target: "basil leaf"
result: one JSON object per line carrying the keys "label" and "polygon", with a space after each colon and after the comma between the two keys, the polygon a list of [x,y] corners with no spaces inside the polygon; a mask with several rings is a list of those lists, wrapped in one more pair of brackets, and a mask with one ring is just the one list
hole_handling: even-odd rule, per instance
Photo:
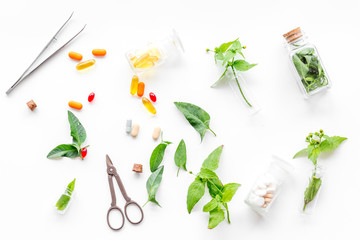
{"label": "basil leaf", "polygon": [[75,187],[75,183],[76,179],[73,180],[73,181],[69,183],[66,190],[69,195],[72,195],[72,191],[73,192]]}
{"label": "basil leaf", "polygon": [[150,201],[161,207],[159,203],[156,201],[155,196],[158,189],[162,180],[163,170],[164,172],[164,166],[160,166],[158,169],[151,174],[147,181],[146,186],[148,194],[148,200],[145,204]]}
{"label": "basil leaf", "polygon": [[174,103],[178,109],[182,112],[184,116],[188,121],[195,129],[195,130],[199,132],[202,141],[205,134],[206,130],[210,130],[216,137],[216,134],[211,130],[209,126],[210,118],[209,114],[206,111],[199,107],[193,104],[184,102],[174,102]]}
{"label": "basil leaf", "polygon": [[296,53],[293,57],[293,62],[295,66],[298,73],[302,79],[305,79],[307,74],[309,71],[309,69],[307,65],[302,62],[297,54]]}
{"label": "basil leaf", "polygon": [[231,201],[232,198],[235,194],[238,189],[241,185],[242,184],[234,183],[229,183],[225,185],[224,184],[223,190],[222,202],[226,203]]}
{"label": "basil leaf", "polygon": [[314,199],[318,192],[320,188],[322,182],[321,178],[317,178],[313,177],[309,179],[309,185],[305,191],[304,194],[304,204],[303,211],[305,211],[305,209],[308,203],[309,203]]}
{"label": "basil leaf", "polygon": [[151,172],[154,172],[158,167],[161,163],[163,159],[165,150],[169,143],[170,142],[163,142],[159,144],[153,151],[150,158],[150,168]]}
{"label": "basil leaf", "polygon": [[322,141],[319,147],[321,152],[324,152],[333,150],[337,148],[341,143],[347,139],[348,138],[336,136],[332,136],[334,137],[329,137],[324,141]]}
{"label": "basil leaf", "polygon": [[182,139],[179,144],[176,150],[174,158],[175,164],[177,167],[178,165],[178,169],[177,176],[181,167],[182,168],[186,171],[187,171],[186,166],[187,157],[186,154],[186,146],[184,140]]}
{"label": "basil leaf", "polygon": [[225,214],[223,209],[219,208],[216,209],[211,211],[210,210],[210,214],[208,228],[211,229],[215,228],[217,225],[225,219]]}
{"label": "basil leaf", "polygon": [[73,181],[69,183],[66,190],[65,189],[65,194],[62,194],[58,201],[57,201],[56,205],[57,209],[61,211],[65,209],[67,206],[71,198],[72,193],[75,187],[75,181],[76,179],[73,180]]}
{"label": "basil leaf", "polygon": [[74,158],[79,157],[81,156],[77,148],[70,144],[61,144],[56,147],[48,153],[47,158],[52,159],[63,157]]}
{"label": "basil leaf", "polygon": [[293,159],[302,155],[307,155],[308,153],[308,148],[304,148],[306,149],[303,149],[298,152],[294,155]]}
{"label": "basil leaf", "polygon": [[203,182],[200,178],[196,178],[194,182],[190,185],[188,189],[187,200],[187,208],[189,215],[195,205],[203,196],[205,192],[205,182]]}
{"label": "basil leaf", "polygon": [[308,158],[312,161],[315,166],[317,163],[317,159],[320,153],[320,149],[318,148],[312,148],[311,152],[309,152]]}
{"label": "basil leaf", "polygon": [[219,196],[217,194],[217,198],[214,198],[203,207],[203,212],[209,212],[220,206]]}
{"label": "basil leaf", "polygon": [[221,44],[219,48],[222,53],[226,53],[225,52],[231,45],[237,41],[239,40],[237,38],[236,40],[229,42]]}
{"label": "basil leaf", "polygon": [[314,53],[314,49],[312,48],[306,48],[297,53],[300,55],[313,55]]}
{"label": "basil leaf", "polygon": [[213,178],[215,179],[208,179],[207,181],[207,185],[209,192],[210,196],[213,198],[214,198],[218,195],[222,195],[223,185],[219,179],[217,178]]}
{"label": "basil leaf", "polygon": [[222,150],[224,145],[222,145],[217,148],[211,153],[209,155],[204,161],[202,165],[202,168],[206,168],[211,170],[214,171],[218,168],[220,156],[221,156]]}
{"label": "basil leaf", "polygon": [[234,60],[233,66],[236,70],[241,71],[246,71],[257,65],[258,64],[251,64],[244,60],[236,60],[235,62]]}
{"label": "basil leaf", "polygon": [[215,172],[214,172],[209,169],[205,168],[201,168],[201,170],[198,176],[202,179],[206,180],[209,179],[218,179],[218,177]]}
{"label": "basil leaf", "polygon": [[63,194],[59,199],[56,204],[57,209],[61,211],[65,209],[67,206],[70,200],[70,197],[67,195]]}
{"label": "basil leaf", "polygon": [[86,132],[84,128],[76,116],[70,111],[68,111],[68,120],[70,124],[71,132],[71,136],[73,137],[73,141],[74,143],[79,145],[80,146],[86,139]]}

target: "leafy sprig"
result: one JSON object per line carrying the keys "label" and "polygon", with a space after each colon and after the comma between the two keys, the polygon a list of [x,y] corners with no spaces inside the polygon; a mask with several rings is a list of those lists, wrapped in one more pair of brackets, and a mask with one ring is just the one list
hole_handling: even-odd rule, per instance
{"label": "leafy sprig", "polygon": [[[215,50],[206,49],[207,53],[208,51],[214,52],[215,63],[220,60],[225,68],[225,70],[218,80],[210,87],[215,87],[224,77],[229,70],[233,73],[234,77],[240,92],[248,106],[253,107],[250,103],[246,98],[243,92],[237,77],[235,70],[240,71],[247,71],[258,64],[251,64],[245,61],[245,57],[242,51],[244,49],[246,49],[246,46],[242,46],[238,38],[235,40],[230,42],[224,43],[214,49]],[[237,59],[241,57],[242,59]]]}
{"label": "leafy sprig", "polygon": [[307,136],[305,140],[308,144],[308,147],[301,150],[295,154],[293,158],[305,155],[313,162],[314,168],[313,174],[309,181],[309,185],[306,189],[304,193],[304,202],[303,211],[305,211],[306,207],[316,196],[319,190],[322,183],[321,176],[316,175],[318,165],[317,164],[318,158],[321,152],[327,152],[336,149],[341,143],[348,138],[336,136],[330,137],[324,134],[322,128],[319,132],[311,133]]}
{"label": "leafy sprig", "polygon": [[[209,212],[209,221],[208,226],[210,229],[214,228],[225,219],[225,210],[227,214],[227,219],[230,224],[230,217],[229,213],[228,204],[231,201],[237,190],[241,185],[237,183],[231,183],[224,185],[222,183],[217,175],[214,171],[218,168],[219,162],[223,147],[223,145],[217,148],[205,159],[203,163],[200,171],[198,174],[194,174],[195,178],[194,182],[190,185],[188,189],[187,202],[187,209],[190,214],[192,209],[205,194],[205,185],[208,187],[209,193],[212,198],[203,208],[203,212]],[[192,172],[189,173],[193,174]]]}
{"label": "leafy sprig", "polygon": [[75,115],[70,111],[68,111],[68,120],[70,125],[71,135],[73,138],[73,143],[71,144],[63,144],[59,145],[53,149],[48,153],[47,158],[52,159],[54,159],[62,157],[75,158],[80,157],[82,160],[81,150],[88,147],[89,146],[82,147],[81,145],[85,142],[87,135],[85,129],[81,123]]}

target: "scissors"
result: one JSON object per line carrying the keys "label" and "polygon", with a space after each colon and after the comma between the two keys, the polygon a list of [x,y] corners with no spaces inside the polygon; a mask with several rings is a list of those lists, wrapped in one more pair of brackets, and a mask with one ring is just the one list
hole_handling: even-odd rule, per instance
{"label": "scissors", "polygon": [[[108,178],[111,196],[112,200],[111,205],[107,213],[107,222],[109,227],[113,230],[120,230],[124,225],[125,219],[123,211],[117,206],[116,205],[116,198],[113,181],[114,176],[119,186],[121,192],[123,196],[126,201],[124,208],[125,215],[127,220],[132,224],[138,224],[142,222],[144,217],[143,211],[139,204],[132,200],[131,199],[127,194],[123,184],[118,174],[117,175],[117,171],[108,155],[106,155],[106,159]],[[129,205],[135,205],[140,211],[141,215],[141,219],[137,222],[133,221],[128,217],[127,213],[127,209]],[[120,227],[118,228],[114,228],[110,223],[109,216],[112,211],[118,211],[121,213],[122,219],[122,223]]]}

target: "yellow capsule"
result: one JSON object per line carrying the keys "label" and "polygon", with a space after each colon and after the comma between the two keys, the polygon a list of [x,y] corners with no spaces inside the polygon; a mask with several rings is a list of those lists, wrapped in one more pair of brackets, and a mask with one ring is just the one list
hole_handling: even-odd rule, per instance
{"label": "yellow capsule", "polygon": [[156,48],[152,48],[147,52],[152,56],[154,56],[158,58],[158,59],[161,58],[161,55],[158,49]]}
{"label": "yellow capsule", "polygon": [[151,56],[147,53],[146,53],[142,55],[134,62],[134,67],[138,67],[138,66],[143,64],[147,62],[147,58],[148,58]]}
{"label": "yellow capsule", "polygon": [[132,78],[130,90],[131,95],[135,95],[137,91],[138,87],[139,79],[137,75],[134,75]]}
{"label": "yellow capsule", "polygon": [[86,69],[94,65],[95,64],[95,60],[93,59],[92,59],[85,61],[81,62],[76,66],[77,70],[80,70],[78,71]]}
{"label": "yellow capsule", "polygon": [[143,104],[150,113],[155,114],[156,114],[156,110],[152,103],[145,97],[143,97],[142,100]]}

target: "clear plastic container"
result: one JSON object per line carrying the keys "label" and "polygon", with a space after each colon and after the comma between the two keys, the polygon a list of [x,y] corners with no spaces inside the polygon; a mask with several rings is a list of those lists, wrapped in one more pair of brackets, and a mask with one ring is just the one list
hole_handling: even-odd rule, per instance
{"label": "clear plastic container", "polygon": [[299,86],[305,97],[307,98],[313,95],[331,87],[331,82],[329,77],[326,71],[317,49],[314,45],[308,42],[308,39],[304,32],[299,27],[283,35],[289,54],[291,65],[295,76]]}
{"label": "clear plastic container", "polygon": [[[318,198],[323,185],[325,170],[322,166],[316,165],[312,172],[312,174],[309,180],[309,182],[307,182],[304,198],[302,202],[301,208],[300,211],[302,214],[312,214],[314,211],[317,204]],[[316,192],[315,196],[311,196],[313,191],[311,191],[307,193],[309,187],[311,186],[311,187],[316,189],[316,184],[319,184],[319,188]],[[308,202],[309,196],[311,200],[312,199],[310,202]]]}
{"label": "clear plastic container", "polygon": [[245,198],[245,203],[251,207],[255,211],[262,215],[266,215],[274,202],[280,193],[283,182],[288,178],[290,174],[293,170],[293,166],[276,156],[273,156],[273,160],[270,165],[266,172],[259,176],[249,193],[246,199]]}
{"label": "clear plastic container", "polygon": [[[234,94],[246,107],[249,110],[250,114],[254,114],[258,112],[261,108],[260,107],[256,101],[252,93],[251,93],[247,84],[241,73],[237,71],[235,71],[236,79],[235,78],[234,73],[229,69],[226,73],[224,77],[213,84],[211,87],[215,87],[219,85],[220,84],[227,83],[231,88]],[[223,66],[219,63],[218,62],[219,68],[223,68]],[[236,81],[237,78],[238,81]]]}
{"label": "clear plastic container", "polygon": [[126,57],[133,71],[137,74],[143,73],[150,70],[155,68],[161,65],[167,61],[176,57],[180,54],[184,52],[184,49],[181,41],[178,35],[174,29],[171,33],[160,41],[151,42],[144,46],[127,52]]}
{"label": "clear plastic container", "polygon": [[68,184],[65,190],[65,191],[60,197],[56,203],[55,206],[56,211],[61,214],[64,214],[67,210],[71,204],[73,198],[75,185],[75,179],[70,183]]}

